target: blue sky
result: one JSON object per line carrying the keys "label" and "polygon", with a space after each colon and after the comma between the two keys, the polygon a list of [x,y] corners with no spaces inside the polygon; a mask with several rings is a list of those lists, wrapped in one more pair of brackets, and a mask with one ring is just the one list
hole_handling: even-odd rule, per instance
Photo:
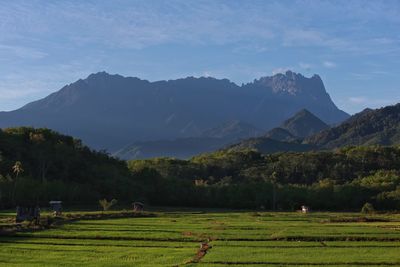
{"label": "blue sky", "polygon": [[210,76],[229,79],[239,84],[249,82],[257,78],[290,69],[308,76],[316,73],[321,76],[329,93],[338,107],[352,114],[366,107],[379,107],[400,102],[400,1],[319,1],[315,0],[303,1],[188,1],[148,1],[36,1],[0,0],[0,110],[13,110],[29,102],[41,98],[80,78],[84,78],[94,72],[103,71],[152,80],[171,79],[189,76]]}

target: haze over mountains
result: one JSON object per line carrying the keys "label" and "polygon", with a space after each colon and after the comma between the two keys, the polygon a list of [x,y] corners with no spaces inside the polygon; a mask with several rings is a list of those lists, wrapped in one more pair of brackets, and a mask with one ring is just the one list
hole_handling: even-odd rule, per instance
{"label": "haze over mountains", "polygon": [[319,132],[324,129],[330,128],[329,126],[313,114],[306,109],[302,109],[284,122],[278,127],[272,129],[262,136],[254,138],[250,138],[239,142],[228,147],[227,149],[232,150],[253,149],[263,153],[271,153],[289,151],[301,152],[319,149],[319,147],[312,144],[302,144],[303,139]]}
{"label": "haze over mountains", "polygon": [[134,159],[143,159],[157,157],[170,157],[186,159],[205,152],[211,152],[219,149],[230,143],[236,142],[241,139],[245,139],[258,136],[264,133],[263,131],[243,122],[237,121],[230,121],[219,126],[205,131],[197,137],[188,137],[171,140],[163,140],[151,141],[137,142],[128,145],[122,149],[117,151],[113,155],[118,158],[127,160]]}
{"label": "haze over mountains", "polygon": [[[307,109],[328,124],[338,123],[348,118],[348,114],[338,109],[329,96],[320,77],[316,74],[310,78],[289,71],[284,74],[277,74],[271,77],[264,77],[247,84],[239,86],[226,79],[204,78],[187,78],[174,80],[151,82],[137,78],[112,75],[102,72],[91,75],[66,86],[45,98],[28,104],[18,110],[0,113],[0,127],[23,126],[46,127],[81,139],[90,146],[96,149],[106,149],[111,152],[116,151],[132,143],[187,138],[219,138],[233,140],[247,137],[250,132],[265,131],[275,127],[301,109]],[[223,127],[233,121],[240,122],[241,128],[247,128],[247,135],[241,136],[242,132]]]}

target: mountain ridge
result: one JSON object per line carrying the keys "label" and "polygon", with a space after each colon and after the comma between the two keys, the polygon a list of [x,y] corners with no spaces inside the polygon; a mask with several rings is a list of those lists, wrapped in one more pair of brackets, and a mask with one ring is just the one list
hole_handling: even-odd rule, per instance
{"label": "mountain ridge", "polygon": [[285,121],[283,123],[280,127],[289,131],[293,135],[297,137],[304,138],[313,134],[319,132],[324,129],[329,128],[329,125],[324,122],[316,116],[306,109],[302,109],[291,117]]}
{"label": "mountain ridge", "polygon": [[[151,82],[134,77],[125,77],[117,74],[111,75],[105,72],[99,72],[70,84],[42,99],[32,102],[17,110],[0,113],[0,127],[26,126],[45,127],[79,138],[93,148],[115,151],[129,143],[165,139],[173,139],[199,136],[204,130],[218,126],[228,121],[237,120],[253,125],[257,128],[264,130],[273,128],[294,112],[305,107],[331,123],[342,121],[349,115],[338,109],[328,95],[320,78],[309,78],[290,72],[279,74],[279,89],[286,83],[291,89],[298,87],[298,92],[295,96],[286,92],[276,93],[273,90],[274,83],[263,84],[255,82],[240,86],[226,79],[219,79],[207,77],[190,77],[172,80]],[[263,81],[269,80],[264,76]],[[311,84],[316,88],[310,88]]]}
{"label": "mountain ridge", "polygon": [[319,149],[318,146],[311,144],[303,144],[302,142],[305,137],[309,136],[329,127],[328,125],[306,109],[302,109],[297,112],[291,117],[287,119],[278,127],[272,129],[263,135],[259,137],[246,139],[241,141],[226,148],[229,150],[234,150],[253,149],[265,154],[280,152],[286,152],[291,151],[298,152],[302,152]]}
{"label": "mountain ridge", "polygon": [[370,109],[366,109],[361,112],[354,115],[339,125],[323,131],[305,139],[304,143],[320,146],[329,149],[345,146],[358,145],[393,145],[400,144],[400,102],[399,104],[388,106],[374,110]]}

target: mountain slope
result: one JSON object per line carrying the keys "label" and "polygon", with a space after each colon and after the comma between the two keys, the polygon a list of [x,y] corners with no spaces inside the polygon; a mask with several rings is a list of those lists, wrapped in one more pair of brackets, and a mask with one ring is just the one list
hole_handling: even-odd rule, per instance
{"label": "mountain slope", "polygon": [[195,137],[191,138],[181,138],[174,140],[165,140],[153,141],[137,142],[122,149],[113,154],[113,156],[123,160],[144,159],[159,157],[167,157],[183,159],[188,159],[196,155],[207,152],[211,152],[218,149],[222,146],[226,144],[227,140],[219,138]]}
{"label": "mountain slope", "polygon": [[305,143],[320,146],[327,148],[332,148],[351,145],[372,145],[376,144],[383,145],[387,145],[400,144],[400,104],[392,106],[388,106],[380,109],[372,110],[369,109],[353,116],[338,126],[325,130],[310,137],[305,140]]}
{"label": "mountain slope", "polygon": [[139,159],[144,159],[156,157],[170,157],[182,159],[187,159],[199,154],[216,150],[228,144],[241,139],[253,137],[260,135],[262,131],[249,124],[238,121],[229,121],[217,127],[205,130],[199,137],[180,138],[173,140],[162,140],[138,142],[133,143],[114,153],[114,156],[124,160]]}
{"label": "mountain slope", "polygon": [[247,123],[241,121],[233,120],[234,121],[229,121],[218,126],[210,129],[205,130],[201,135],[202,137],[217,138],[222,138],[230,140],[237,140],[239,139],[255,137],[262,134],[263,131]]}
{"label": "mountain slope", "polygon": [[305,137],[318,132],[329,127],[329,126],[322,121],[306,109],[302,109],[293,116],[282,123],[280,127],[274,128],[262,136],[260,137],[243,140],[229,147],[228,149],[238,150],[247,149],[254,149],[264,154],[270,153],[290,151],[301,152],[313,150],[317,149],[317,146],[301,143],[304,138]]}
{"label": "mountain slope", "polygon": [[294,141],[298,139],[298,137],[297,137],[292,134],[287,130],[280,127],[276,127],[278,128],[274,128],[266,133],[263,137],[269,138],[274,140],[288,142]]}
{"label": "mountain slope", "polygon": [[329,128],[329,126],[313,114],[305,109],[303,109],[297,113],[292,117],[285,121],[281,126],[281,128],[285,129],[293,135],[299,137],[303,138],[319,132],[324,129]]}
{"label": "mountain slope", "polygon": [[81,139],[93,148],[115,151],[129,143],[165,139],[172,139],[201,136],[204,131],[232,120],[244,121],[260,129],[267,130],[275,126],[299,109],[306,108],[328,123],[336,123],[345,119],[349,116],[337,108],[326,92],[321,79],[316,75],[310,78],[291,72],[262,78],[246,85],[239,86],[226,79],[202,78],[189,77],[175,80],[151,82],[145,80],[100,72],[66,86],[45,98],[28,104],[20,109],[9,112],[0,112],[0,127],[23,126],[47,127]]}

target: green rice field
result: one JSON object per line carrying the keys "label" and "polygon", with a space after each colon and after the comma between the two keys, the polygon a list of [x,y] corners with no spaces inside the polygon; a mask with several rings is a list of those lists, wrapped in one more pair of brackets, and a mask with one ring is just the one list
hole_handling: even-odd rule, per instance
{"label": "green rice field", "polygon": [[[220,266],[400,266],[400,215],[370,215],[367,220],[360,219],[361,215],[353,213],[312,213],[308,214],[294,213],[250,212],[215,212],[185,211],[183,212],[156,212],[157,217],[145,217],[116,219],[82,220],[69,223],[47,230],[15,233],[9,236],[0,236],[0,266]],[[205,254],[198,254],[201,243],[207,243],[208,247]],[[1,214],[0,218],[6,218],[10,214]]]}

